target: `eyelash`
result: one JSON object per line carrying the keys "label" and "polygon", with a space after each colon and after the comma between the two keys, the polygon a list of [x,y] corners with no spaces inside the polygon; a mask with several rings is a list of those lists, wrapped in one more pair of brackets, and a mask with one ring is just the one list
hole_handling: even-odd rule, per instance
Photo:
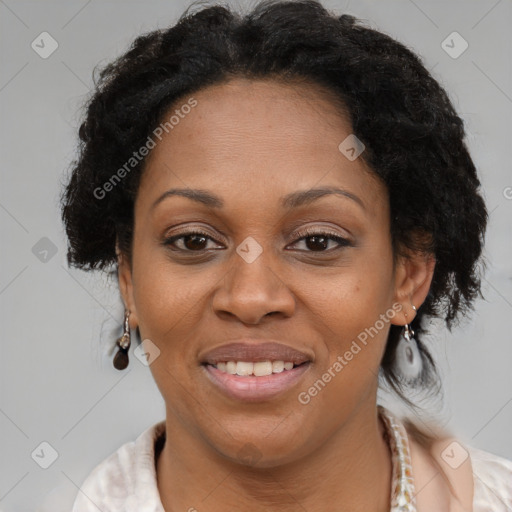
{"label": "eyelash", "polygon": [[[296,233],[295,236],[300,237],[296,239],[295,243],[314,236],[323,237],[329,240],[333,240],[339,244],[338,248],[331,249],[327,249],[324,251],[304,251],[313,253],[317,252],[322,253],[331,252],[334,250],[353,245],[349,240],[329,231],[317,231],[305,229]],[[208,233],[198,230],[191,230],[166,238],[163,243],[166,246],[171,246],[176,241],[185,237],[195,235],[204,236],[210,240],[214,240]],[[173,250],[192,253],[200,253],[205,251],[208,249],[203,249],[195,251],[186,249],[174,248]]]}

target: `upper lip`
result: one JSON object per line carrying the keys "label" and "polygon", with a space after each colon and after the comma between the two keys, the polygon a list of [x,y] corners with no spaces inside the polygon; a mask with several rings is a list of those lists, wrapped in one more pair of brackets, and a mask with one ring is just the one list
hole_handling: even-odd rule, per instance
{"label": "upper lip", "polygon": [[292,347],[278,342],[266,340],[237,340],[237,341],[219,346],[205,352],[200,355],[200,360],[202,364],[208,363],[214,365],[219,362],[232,361],[261,362],[262,361],[277,361],[292,362],[297,365],[313,360],[313,357]]}

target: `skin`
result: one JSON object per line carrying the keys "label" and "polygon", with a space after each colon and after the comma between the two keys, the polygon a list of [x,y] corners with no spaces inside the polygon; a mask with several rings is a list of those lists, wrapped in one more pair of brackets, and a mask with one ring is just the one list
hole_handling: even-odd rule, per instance
{"label": "skin", "polygon": [[[328,92],[317,86],[239,79],[206,88],[193,95],[199,104],[157,144],[148,158],[135,203],[135,224],[132,260],[119,253],[119,285],[125,305],[131,312],[130,327],[139,327],[142,339],[149,339],[162,351],[149,367],[166,404],[166,442],[157,462],[158,489],[166,512],[194,509],[214,512],[232,509],[259,511],[336,510],[389,511],[391,460],[376,410],[377,374],[391,323],[402,326],[415,316],[411,304],[419,308],[428,293],[435,264],[433,257],[417,253],[394,261],[391,245],[388,196],[385,185],[376,178],[361,157],[351,162],[337,148],[351,132],[351,126]],[[225,397],[208,380],[198,358],[206,350],[240,337],[275,339],[312,355],[314,361],[296,388],[268,401],[245,403]],[[366,328],[371,326],[395,304],[403,307],[306,406],[297,401],[298,392],[307,391]],[[322,186],[338,187],[358,197],[360,202],[340,194],[327,195],[296,208],[284,209],[279,200],[286,194]],[[170,188],[205,189],[223,199],[223,208],[216,208],[179,196],[168,197],[152,209],[153,203]],[[343,246],[330,239],[327,246],[296,234],[303,227],[320,234],[326,229],[350,242]],[[235,249],[250,235],[264,250],[252,264],[241,258]],[[166,237],[199,228],[210,237],[205,240],[178,239],[174,250],[162,243]],[[250,444],[257,455],[253,460],[242,460],[238,453]]]}

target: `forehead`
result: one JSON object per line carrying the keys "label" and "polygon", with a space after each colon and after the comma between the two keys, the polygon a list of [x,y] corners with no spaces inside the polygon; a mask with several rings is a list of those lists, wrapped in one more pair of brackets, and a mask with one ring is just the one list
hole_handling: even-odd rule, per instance
{"label": "forehead", "polygon": [[185,187],[215,190],[218,195],[246,201],[250,198],[268,203],[274,199],[274,192],[280,197],[291,190],[306,189],[315,186],[342,186],[361,196],[370,207],[383,199],[383,186],[361,157],[351,162],[339,149],[339,144],[352,133],[350,122],[341,102],[327,89],[307,83],[287,83],[271,80],[250,80],[237,78],[226,83],[210,86],[191,95],[197,104],[191,109],[181,109],[191,98],[185,97],[175,103],[164,117],[164,121],[174,115],[174,125],[163,133],[148,157],[138,195],[138,201],[148,203],[168,188]]}
{"label": "forehead", "polygon": [[[181,151],[187,149],[188,143],[201,142],[204,148],[216,146],[218,150],[227,149],[231,150],[248,145],[257,140],[265,141],[270,144],[276,140],[275,147],[289,146],[298,152],[303,145],[324,147],[326,151],[332,149],[332,142],[344,133],[350,133],[351,127],[348,114],[342,102],[334,94],[323,87],[306,82],[286,82],[269,79],[252,80],[244,78],[236,78],[227,82],[206,87],[193,95],[198,104],[186,117],[188,121],[180,120],[180,126],[175,126],[172,130],[173,137],[168,137],[169,149],[173,142],[177,145],[176,150]],[[177,112],[188,98],[183,98],[175,103],[169,113]]]}

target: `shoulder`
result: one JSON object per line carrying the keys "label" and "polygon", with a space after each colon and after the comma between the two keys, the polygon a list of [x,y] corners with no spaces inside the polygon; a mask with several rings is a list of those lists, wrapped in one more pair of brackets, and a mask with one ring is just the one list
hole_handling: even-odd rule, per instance
{"label": "shoulder", "polygon": [[461,503],[465,502],[464,497],[470,498],[468,505],[472,504],[472,512],[510,512],[512,508],[512,462],[504,458],[476,448],[464,443],[460,440],[452,438],[435,441],[431,449],[432,456],[436,459],[449,481],[454,494],[458,497]]}
{"label": "shoulder", "polygon": [[74,502],[72,512],[112,512],[137,510],[136,499],[144,499],[147,504],[155,503],[154,508],[144,508],[149,512],[158,511],[160,503],[156,479],[155,458],[155,443],[165,431],[165,420],[148,427],[136,440],[124,444],[94,468],[80,487]]}
{"label": "shoulder", "polygon": [[418,485],[417,489],[428,489],[428,492],[418,492],[418,511],[429,510],[487,512],[512,512],[512,461],[474,447],[440,430],[432,437],[422,435],[416,427],[408,430],[415,481]]}
{"label": "shoulder", "polygon": [[488,452],[469,446],[465,446],[468,452],[472,463],[474,479],[474,512],[482,512],[491,509],[495,512],[504,512],[512,510],[512,461]]}

